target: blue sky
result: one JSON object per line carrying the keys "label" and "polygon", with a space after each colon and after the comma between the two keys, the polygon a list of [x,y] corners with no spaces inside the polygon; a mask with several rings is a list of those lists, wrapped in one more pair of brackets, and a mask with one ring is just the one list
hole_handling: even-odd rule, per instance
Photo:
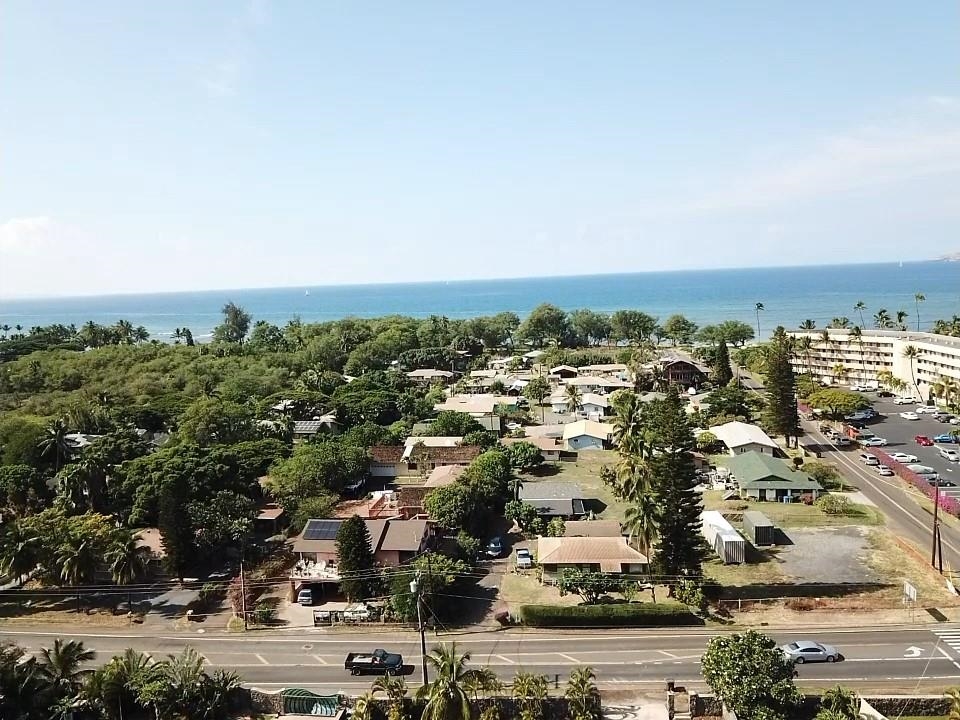
{"label": "blue sky", "polygon": [[264,0],[139,3],[120,1],[8,0],[0,10],[0,296],[22,296],[497,277],[925,258],[960,250],[960,78],[960,21],[956,2],[562,2],[271,2]]}

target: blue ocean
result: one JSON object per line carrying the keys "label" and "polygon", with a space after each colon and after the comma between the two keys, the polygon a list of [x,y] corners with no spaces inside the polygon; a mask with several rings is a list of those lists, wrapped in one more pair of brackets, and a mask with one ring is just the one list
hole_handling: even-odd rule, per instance
{"label": "blue ocean", "polygon": [[920,306],[921,326],[926,330],[935,319],[960,314],[960,262],[925,262],[803,267],[707,270],[470,281],[231,290],[50,299],[0,300],[0,324],[28,327],[57,323],[80,325],[89,320],[106,325],[122,318],[146,327],[154,338],[168,339],[176,327],[189,327],[197,338],[206,337],[220,320],[220,309],[227,300],[240,304],[257,319],[281,325],[297,315],[305,322],[328,321],[351,315],[365,317],[396,314],[424,317],[433,314],[462,318],[511,310],[523,316],[540,303],[550,302],[566,310],[581,308],[608,311],[627,308],[640,309],[663,320],[671,314],[680,312],[701,325],[735,318],[756,325],[755,303],[763,303],[765,309],[760,314],[761,335],[766,336],[779,324],[791,328],[810,318],[823,328],[833,317],[845,316],[858,323],[861,319],[853,307],[860,299],[868,305],[863,314],[868,327],[875,311],[883,307],[893,316],[901,309],[909,313],[908,327],[916,329],[915,293],[922,292],[926,299]]}

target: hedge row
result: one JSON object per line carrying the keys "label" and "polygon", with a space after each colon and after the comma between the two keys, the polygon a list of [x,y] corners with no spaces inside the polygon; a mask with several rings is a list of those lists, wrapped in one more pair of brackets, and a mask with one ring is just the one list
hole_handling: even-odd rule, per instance
{"label": "hedge row", "polygon": [[567,606],[541,605],[523,605],[520,609],[520,618],[524,625],[538,627],[634,627],[702,625],[703,621],[692,613],[687,606],[678,604],[632,603]]}
{"label": "hedge row", "polygon": [[956,497],[939,492],[937,487],[909,469],[906,465],[895,460],[885,451],[878,448],[869,448],[870,452],[878,457],[881,462],[891,468],[897,476],[915,487],[932,501],[936,501],[942,510],[954,516],[960,516],[960,502]]}

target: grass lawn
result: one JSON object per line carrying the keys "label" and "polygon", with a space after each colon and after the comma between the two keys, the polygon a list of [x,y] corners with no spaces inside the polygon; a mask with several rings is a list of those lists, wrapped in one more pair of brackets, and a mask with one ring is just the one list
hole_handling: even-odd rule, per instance
{"label": "grass lawn", "polygon": [[614,451],[580,451],[576,462],[562,462],[545,465],[539,473],[523,473],[521,477],[524,483],[534,483],[539,480],[568,482],[579,484],[587,498],[599,500],[605,506],[603,510],[597,513],[597,518],[622,520],[628,504],[615,497],[610,488],[603,484],[600,478],[600,468],[604,465],[614,465],[618,460],[618,454]]}
{"label": "grass lawn", "polygon": [[920,558],[929,558],[930,549],[915,548],[916,554],[905,551],[893,538],[890,532],[883,529],[878,529],[871,532],[869,537],[870,553],[867,559],[867,564],[882,577],[895,585],[890,591],[885,591],[894,599],[901,599],[903,582],[908,580],[917,590],[919,607],[934,605],[956,605],[960,600],[946,590],[944,579]]}
{"label": "grass lawn", "polygon": [[798,527],[821,527],[851,525],[862,525],[869,526],[882,525],[884,521],[882,515],[876,508],[858,504],[851,504],[849,513],[845,515],[828,515],[814,505],[810,506],[800,503],[788,503],[741,501],[722,501],[722,491],[704,491],[704,508],[708,510],[716,510],[729,514],[738,514],[748,511],[760,511],[776,525],[783,528]]}
{"label": "grass lawn", "polygon": [[503,576],[500,587],[499,600],[513,605],[534,604],[571,605],[579,604],[580,597],[572,594],[561,597],[558,590],[554,587],[540,584],[535,574],[532,572],[525,575],[514,573],[508,573]]}
{"label": "grass lawn", "polygon": [[785,577],[776,560],[776,548],[759,551],[751,549],[751,556],[747,563],[740,565],[725,565],[711,552],[707,560],[703,564],[703,572],[704,576],[723,586],[736,586],[777,584],[785,581]]}

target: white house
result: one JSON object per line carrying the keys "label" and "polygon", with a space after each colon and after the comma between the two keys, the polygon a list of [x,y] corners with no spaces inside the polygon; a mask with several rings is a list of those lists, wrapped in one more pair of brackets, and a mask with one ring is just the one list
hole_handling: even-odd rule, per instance
{"label": "white house", "polygon": [[564,425],[563,438],[565,449],[572,450],[601,450],[607,448],[610,444],[614,426],[590,420],[581,420],[576,422]]}
{"label": "white house", "polygon": [[552,394],[548,401],[551,408],[552,412],[560,414],[568,412],[567,398],[566,394],[562,392]]}
{"label": "white house", "polygon": [[605,417],[609,411],[609,401],[607,396],[591,393],[585,393],[582,397],[580,407],[581,413],[589,419],[597,419]]}
{"label": "white house", "polygon": [[764,431],[757,426],[737,421],[733,421],[721,425],[709,427],[709,432],[716,436],[718,440],[726,446],[730,455],[739,455],[751,451],[755,451],[768,456],[775,456],[778,446]]}

